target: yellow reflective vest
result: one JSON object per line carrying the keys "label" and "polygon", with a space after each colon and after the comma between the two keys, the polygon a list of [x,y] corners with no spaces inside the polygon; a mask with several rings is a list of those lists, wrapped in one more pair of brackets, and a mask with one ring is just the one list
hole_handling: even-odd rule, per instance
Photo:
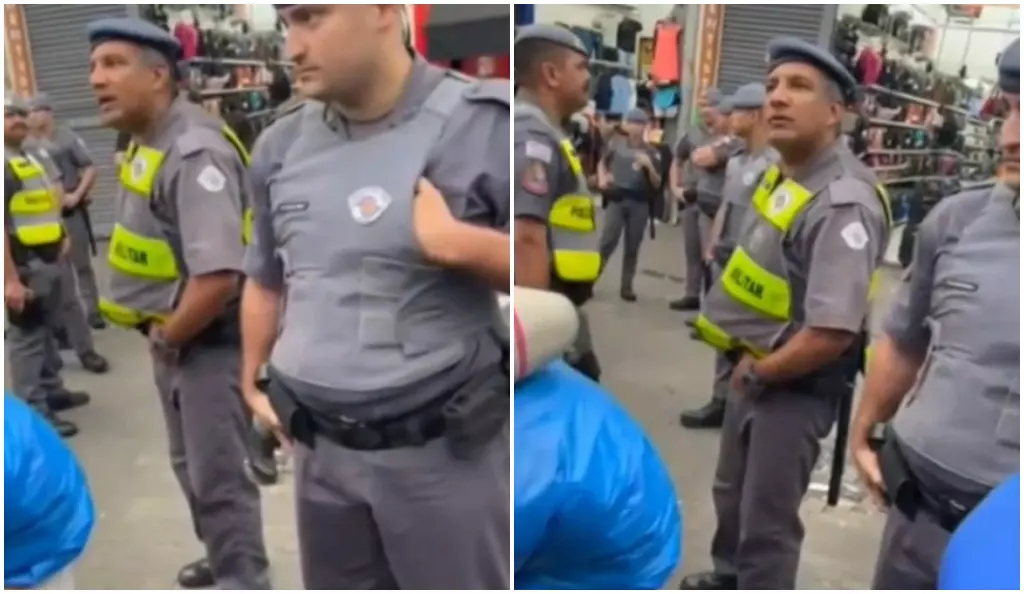
{"label": "yellow reflective vest", "polygon": [[[166,157],[166,153],[155,148],[131,143],[125,153],[125,158],[119,170],[119,182],[124,191],[125,203],[122,207],[128,215],[117,222],[111,234],[108,261],[113,273],[111,283],[114,298],[100,300],[99,309],[103,316],[113,324],[129,328],[137,328],[150,322],[163,322],[177,292],[180,273],[174,251],[149,212],[149,204],[158,175]],[[250,165],[250,156],[242,143],[230,128],[223,126],[221,130],[226,140],[232,144],[246,166]],[[242,242],[248,244],[251,238],[252,222],[252,206],[246,206],[243,211]]]}
{"label": "yellow reflective vest", "polygon": [[[715,349],[722,351],[745,350],[757,357],[765,356],[777,347],[780,339],[789,329],[792,318],[792,292],[783,252],[783,243],[794,223],[820,191],[813,191],[792,180],[783,180],[779,169],[776,165],[765,172],[752,200],[752,206],[757,215],[744,231],[737,247],[716,283],[705,298],[704,306],[695,323],[697,336]],[[887,227],[891,227],[892,217],[889,196],[881,186],[876,186],[876,192],[885,212]],[[877,272],[872,280],[872,295],[877,284]]]}
{"label": "yellow reflective vest", "polygon": [[9,202],[8,208],[14,239],[24,247],[31,248],[50,246],[59,242],[64,238],[64,231],[61,215],[61,205],[57,194],[43,167],[34,157],[20,156],[7,159],[7,164],[12,174],[20,183],[20,189],[14,193]]}

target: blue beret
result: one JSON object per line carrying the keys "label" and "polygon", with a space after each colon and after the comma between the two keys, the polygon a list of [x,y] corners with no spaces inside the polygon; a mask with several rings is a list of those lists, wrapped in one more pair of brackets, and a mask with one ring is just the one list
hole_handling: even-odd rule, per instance
{"label": "blue beret", "polygon": [[52,102],[47,94],[39,92],[28,101],[30,110],[53,110],[53,106]]}
{"label": "blue beret", "polygon": [[1019,94],[1019,90],[1020,74],[1019,70],[1020,62],[1020,38],[1018,37],[1002,53],[999,63],[999,86],[1004,92],[1014,94]]}
{"label": "blue beret", "polygon": [[646,124],[649,122],[649,118],[646,112],[638,108],[633,108],[628,110],[623,117],[623,121],[626,122],[640,124]]}
{"label": "blue beret", "polygon": [[750,83],[740,87],[732,96],[730,102],[733,109],[746,110],[753,110],[763,108],[766,98],[766,89],[764,85],[759,83]]}
{"label": "blue beret", "polygon": [[769,72],[783,64],[796,62],[810,65],[817,69],[839,86],[847,103],[852,103],[856,95],[857,82],[851,73],[828,52],[806,41],[793,37],[781,37],[773,40],[768,44]]}
{"label": "blue beret", "polygon": [[543,24],[534,24],[526,26],[520,28],[515,38],[514,45],[518,45],[521,42],[531,40],[540,40],[564,47],[577,52],[585,56],[590,54],[579,38],[574,33],[563,27],[555,25]]}
{"label": "blue beret", "polygon": [[93,46],[109,41],[124,41],[155,50],[164,55],[173,67],[181,57],[181,46],[176,38],[156,25],[142,19],[125,17],[102,19],[90,22],[86,29],[89,42]]}
{"label": "blue beret", "polygon": [[718,112],[723,115],[726,116],[730,115],[734,110],[734,96],[726,96],[718,103],[717,108]]}

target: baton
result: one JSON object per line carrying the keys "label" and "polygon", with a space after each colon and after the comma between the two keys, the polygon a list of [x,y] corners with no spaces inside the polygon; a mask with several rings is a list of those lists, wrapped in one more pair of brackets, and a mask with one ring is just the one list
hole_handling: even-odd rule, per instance
{"label": "baton", "polygon": [[852,410],[853,390],[852,385],[850,391],[840,400],[837,418],[836,434],[830,475],[827,496],[827,505],[833,508],[837,505],[841,495],[842,483],[846,459],[846,454]]}
{"label": "baton", "polygon": [[94,258],[98,255],[97,243],[87,205],[79,205],[79,209],[82,215],[85,225],[91,252]]}

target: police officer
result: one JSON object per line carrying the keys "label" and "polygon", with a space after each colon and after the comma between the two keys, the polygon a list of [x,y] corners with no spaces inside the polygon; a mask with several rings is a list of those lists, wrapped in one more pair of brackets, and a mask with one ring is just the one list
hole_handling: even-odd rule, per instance
{"label": "police officer", "polygon": [[593,350],[587,317],[582,307],[591,297],[602,266],[594,202],[579,158],[563,126],[572,115],[586,106],[589,98],[588,54],[581,41],[568,30],[558,26],[538,24],[521,28],[515,40],[515,74],[519,87],[515,109],[514,169],[515,247],[515,284],[520,286],[551,290],[567,296],[578,308],[581,327],[568,361],[578,370],[597,382],[601,373],[599,362]]}
{"label": "police officer", "polygon": [[10,366],[13,391],[49,420],[62,436],[70,437],[78,433],[77,425],[56,416],[56,412],[88,403],[90,399],[87,393],[69,391],[63,386],[58,369],[49,364],[47,346],[60,311],[60,259],[67,256],[70,243],[60,217],[61,192],[40,160],[22,146],[28,135],[27,116],[29,107],[22,100],[4,96],[4,121],[5,257],[4,264],[5,298],[8,327],[6,347]]}
{"label": "police officer", "polygon": [[[904,277],[881,336],[874,344],[858,411],[851,430],[851,447],[856,465],[871,495],[889,509],[874,579],[876,589],[935,589],[943,551],[958,523],[996,486],[1020,470],[1019,381],[1020,243],[1019,210],[1020,133],[1019,88],[1020,38],[1003,51],[999,66],[999,85],[1011,109],[1000,134],[1002,161],[998,185],[943,199],[919,227],[913,260]],[[892,422],[879,453],[872,451],[871,440],[875,424]]]}
{"label": "police officer", "polygon": [[[768,128],[762,110],[766,95],[765,86],[760,83],[750,83],[739,88],[734,95],[725,100],[732,110],[728,118],[730,134],[742,142],[742,150],[727,163],[723,199],[713,223],[704,259],[711,267],[713,276],[716,280],[731,256],[740,235],[743,222],[750,209],[753,192],[763,172],[777,161],[778,155],[768,143]],[[719,353],[716,359],[712,399],[705,405],[697,409],[683,412],[680,418],[682,426],[690,428],[720,428],[723,422],[732,366],[724,354]]]}
{"label": "police officer", "polygon": [[872,173],[846,147],[839,135],[845,104],[852,101],[856,85],[852,76],[827,52],[796,38],[781,38],[770,43],[766,112],[770,142],[780,154],[780,162],[763,173],[752,198],[753,211],[746,221],[735,250],[718,281],[711,287],[695,324],[697,336],[736,362],[722,432],[713,493],[718,525],[711,545],[715,571],[685,577],[682,589],[794,589],[803,537],[799,511],[822,440],[833,426],[841,399],[852,397],[852,386],[861,362],[872,277],[882,260],[888,232],[888,200]]}
{"label": "police officer", "polygon": [[676,198],[684,201],[684,209],[681,214],[686,262],[686,284],[684,297],[671,303],[670,307],[677,311],[691,311],[700,308],[700,294],[706,282],[707,269],[703,261],[712,222],[720,205],[725,181],[725,167],[729,159],[740,147],[736,139],[728,134],[728,116],[723,111],[725,97],[716,89],[709,89],[700,102],[700,124],[687,132],[678,142],[675,149],[676,166],[671,169],[670,177],[674,177],[671,184]]}
{"label": "police officer", "polygon": [[181,49],[177,41],[157,26],[134,18],[98,20],[87,26],[91,47],[90,80],[104,125],[132,135],[119,176],[118,206],[108,259],[111,270],[109,299],[100,299],[100,311],[113,324],[138,330],[147,336],[168,434],[172,467],[188,502],[196,534],[205,546],[207,558],[185,566],[177,578],[185,588],[269,589],[258,488],[245,472],[247,420],[238,385],[239,341],[237,305],[243,256],[243,206],[249,202],[243,150],[219,120],[179,97],[174,65]]}
{"label": "police officer", "polygon": [[[98,311],[98,291],[91,260],[94,243],[88,217],[88,193],[94,183],[96,173],[83,141],[69,129],[55,126],[50,99],[43,93],[32,98],[29,120],[30,138],[25,142],[26,149],[34,152],[44,164],[51,164],[54,171],[53,179],[62,185],[64,198],[62,208],[63,223],[68,232],[71,246],[69,258],[61,262],[62,276],[60,325],[85,370],[101,375],[110,369],[107,360],[96,352],[90,326],[97,329],[105,327]],[[50,348],[51,365],[60,366],[59,354],[55,348]]]}
{"label": "police officer", "polygon": [[[243,303],[245,397],[260,426],[276,431],[294,444],[299,551],[304,583],[307,589],[509,589],[509,410],[508,343],[499,340],[499,309],[493,291],[509,292],[509,93],[507,81],[478,81],[435,67],[412,53],[403,41],[404,11],[400,5],[276,5],[288,29],[286,47],[302,95],[310,99],[264,130],[254,149],[254,236],[246,258],[247,280]],[[269,387],[264,394],[255,384],[268,357]]]}
{"label": "police officer", "polygon": [[621,238],[625,237],[625,249],[620,287],[620,296],[624,301],[635,302],[637,298],[633,288],[640,248],[652,209],[651,205],[661,181],[659,151],[646,142],[644,133],[650,119],[642,109],[632,109],[624,115],[622,123],[622,134],[611,142],[598,166],[599,188],[603,191],[608,203],[600,245],[601,260],[604,265],[614,252]]}

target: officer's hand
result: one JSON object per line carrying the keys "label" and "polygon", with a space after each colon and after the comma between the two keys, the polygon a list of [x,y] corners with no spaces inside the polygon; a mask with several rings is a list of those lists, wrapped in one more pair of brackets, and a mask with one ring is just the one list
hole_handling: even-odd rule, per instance
{"label": "officer's hand", "polygon": [[713,148],[709,146],[705,146],[694,151],[691,155],[691,161],[697,166],[703,168],[713,167],[717,162],[717,158]]}
{"label": "officer's hand", "polygon": [[286,436],[277,414],[273,408],[267,395],[263,392],[254,388],[245,392],[244,399],[252,414],[254,423],[264,432],[271,432],[282,445],[290,445],[290,441]]}
{"label": "officer's hand", "polygon": [[730,380],[730,386],[733,391],[738,394],[744,394],[744,390],[743,379],[749,370],[753,365],[755,361],[754,357],[749,354],[744,354],[733,370]]}
{"label": "officer's hand", "polygon": [[613,176],[609,173],[602,178],[599,177],[599,181],[598,186],[599,190],[604,191],[609,190],[612,186],[614,182]]}
{"label": "officer's hand", "polygon": [[75,208],[82,200],[82,196],[75,192],[67,192],[64,197],[63,204],[64,208],[69,209]]}
{"label": "officer's hand", "polygon": [[645,168],[649,169],[653,168],[653,164],[650,158],[646,153],[641,152],[636,154],[635,163],[638,168]]}
{"label": "officer's hand", "polygon": [[150,352],[154,358],[169,366],[178,364],[180,356],[180,351],[167,343],[161,326],[157,324],[151,324],[148,334]]}
{"label": "officer's hand", "polygon": [[59,254],[59,258],[62,260],[67,259],[70,253],[71,247],[71,241],[69,237],[65,237],[62,241],[60,247]]}
{"label": "officer's hand", "polygon": [[858,439],[853,441],[851,448],[854,463],[862,482],[876,505],[883,510],[887,507],[884,495],[884,486],[878,454],[871,448],[867,441]]}
{"label": "officer's hand", "polygon": [[5,306],[14,313],[21,313],[24,309],[26,304],[32,297],[32,291],[17,279],[9,282],[5,283]]}
{"label": "officer's hand", "polygon": [[704,253],[704,259],[705,263],[709,264],[713,262],[715,258],[715,251],[717,246],[716,242],[709,242],[709,243]]}
{"label": "officer's hand", "polygon": [[418,184],[413,208],[414,228],[417,240],[429,260],[443,266],[452,264],[458,255],[451,252],[452,244],[450,239],[461,223],[453,216],[445,199],[436,187],[428,179],[421,179]]}

